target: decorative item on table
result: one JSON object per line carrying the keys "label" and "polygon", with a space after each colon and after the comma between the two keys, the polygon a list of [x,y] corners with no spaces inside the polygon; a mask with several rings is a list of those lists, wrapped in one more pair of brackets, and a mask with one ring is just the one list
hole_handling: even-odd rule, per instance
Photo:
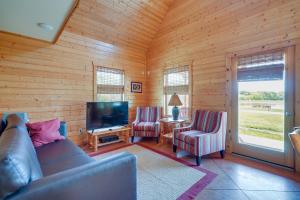
{"label": "decorative item on table", "polygon": [[131,82],[131,92],[134,93],[142,93],[142,83],[140,82]]}
{"label": "decorative item on table", "polygon": [[179,108],[176,106],[181,106],[182,104],[182,103],[179,97],[175,92],[171,97],[170,101],[169,102],[168,106],[174,106],[172,110],[173,121],[174,120],[178,120],[179,112]]}

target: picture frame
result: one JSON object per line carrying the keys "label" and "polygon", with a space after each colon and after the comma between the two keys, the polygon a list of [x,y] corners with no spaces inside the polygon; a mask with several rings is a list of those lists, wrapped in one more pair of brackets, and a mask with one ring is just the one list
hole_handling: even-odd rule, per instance
{"label": "picture frame", "polygon": [[142,83],[140,82],[131,82],[131,93],[142,93]]}

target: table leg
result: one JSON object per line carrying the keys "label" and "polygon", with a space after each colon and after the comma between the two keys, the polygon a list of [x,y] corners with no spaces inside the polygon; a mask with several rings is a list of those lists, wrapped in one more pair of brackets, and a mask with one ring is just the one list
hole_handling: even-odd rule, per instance
{"label": "table leg", "polygon": [[96,152],[98,149],[98,137],[96,135],[92,137],[94,137],[94,151]]}

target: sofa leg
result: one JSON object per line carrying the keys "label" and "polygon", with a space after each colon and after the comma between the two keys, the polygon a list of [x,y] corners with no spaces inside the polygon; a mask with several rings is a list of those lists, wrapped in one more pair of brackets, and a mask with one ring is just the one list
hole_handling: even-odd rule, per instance
{"label": "sofa leg", "polygon": [[175,145],[173,145],[173,151],[175,154],[177,150],[177,146]]}
{"label": "sofa leg", "polygon": [[131,142],[134,143],[134,136],[131,137]]}
{"label": "sofa leg", "polygon": [[201,160],[201,156],[196,156],[196,162],[197,166],[200,166]]}
{"label": "sofa leg", "polygon": [[221,158],[224,158],[224,155],[225,151],[223,150],[220,151]]}

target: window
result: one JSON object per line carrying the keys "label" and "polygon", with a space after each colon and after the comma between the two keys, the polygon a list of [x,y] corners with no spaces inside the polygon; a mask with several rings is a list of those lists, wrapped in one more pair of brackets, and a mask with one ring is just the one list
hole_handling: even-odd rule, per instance
{"label": "window", "polygon": [[189,66],[181,66],[183,67],[178,67],[166,69],[164,72],[164,109],[165,115],[166,115],[170,116],[172,112],[172,106],[168,106],[171,97],[174,93],[178,94],[179,97],[183,105],[179,107],[180,111],[180,113],[179,118],[188,119],[190,113],[189,109],[190,105],[190,83],[189,70]]}
{"label": "window", "polygon": [[122,101],[124,98],[124,71],[122,70],[110,68],[102,67],[97,67],[96,70],[97,90],[97,101]]}
{"label": "window", "polygon": [[239,143],[257,146],[271,149],[275,149],[280,151],[284,151],[284,96],[285,92],[284,67],[285,61],[283,52],[279,51],[280,52],[274,52],[249,56],[239,57],[237,65],[238,109],[238,135]]}

